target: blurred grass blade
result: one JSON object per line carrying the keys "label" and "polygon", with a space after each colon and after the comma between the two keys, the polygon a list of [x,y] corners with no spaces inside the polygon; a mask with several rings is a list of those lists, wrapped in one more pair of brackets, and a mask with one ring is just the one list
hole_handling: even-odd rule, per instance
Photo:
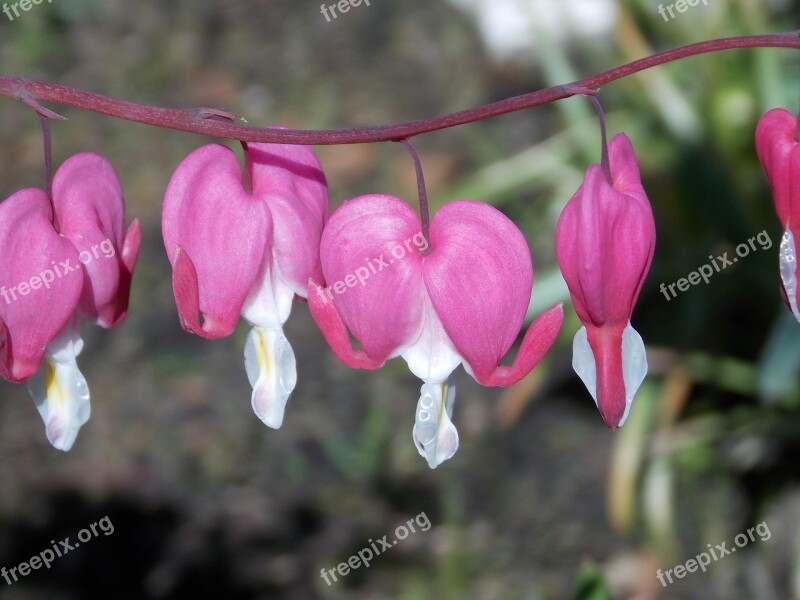
{"label": "blurred grass blade", "polygon": [[651,540],[662,562],[674,563],[679,555],[680,546],[677,539],[674,500],[674,476],[670,457],[659,457],[651,462],[644,476],[642,489],[643,510]]}
{"label": "blurred grass blade", "polygon": [[658,417],[658,385],[646,380],[637,395],[628,420],[624,427],[620,428],[615,434],[610,463],[608,491],[608,504],[609,518],[615,530],[621,533],[630,533],[635,520],[637,492],[637,484],[640,472],[647,456],[647,444]]}

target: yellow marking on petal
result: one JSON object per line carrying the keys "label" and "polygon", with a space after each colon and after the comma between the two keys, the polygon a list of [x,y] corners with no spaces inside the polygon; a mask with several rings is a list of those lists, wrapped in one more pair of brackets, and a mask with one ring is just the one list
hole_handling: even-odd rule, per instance
{"label": "yellow marking on petal", "polygon": [[273,368],[271,357],[268,349],[267,348],[265,333],[262,329],[257,328],[258,338],[258,343],[256,347],[257,360],[261,371],[267,374],[268,377],[271,373]]}
{"label": "yellow marking on petal", "polygon": [[52,362],[46,360],[46,365],[47,371],[45,377],[45,385],[47,393],[48,402],[56,402],[63,408],[65,404],[65,394],[62,383],[58,375],[56,367]]}

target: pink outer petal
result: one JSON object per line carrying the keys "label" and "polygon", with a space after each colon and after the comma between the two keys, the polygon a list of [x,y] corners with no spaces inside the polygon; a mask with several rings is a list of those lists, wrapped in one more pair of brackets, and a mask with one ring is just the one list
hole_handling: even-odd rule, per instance
{"label": "pink outer petal", "polygon": [[588,168],[584,182],[563,210],[558,222],[556,234],[556,249],[560,268],[570,290],[575,309],[583,323],[598,326],[608,322],[625,324],[629,319],[652,260],[655,244],[655,224],[649,202],[639,181],[639,175],[630,141],[623,133],[615,136],[610,145],[610,159],[614,188],[608,184],[600,165],[594,164]]}
{"label": "pink outer petal", "polygon": [[115,301],[113,315],[106,326],[113,327],[122,322],[127,314],[133,272],[136,264],[141,243],[141,228],[138,219],[134,219],[127,231],[120,256],[120,280]]}
{"label": "pink outer petal", "polygon": [[555,343],[562,325],[564,316],[563,305],[559,303],[538,316],[527,330],[516,358],[511,367],[499,366],[489,377],[475,378],[479,383],[486,386],[506,386],[514,384],[531,372]]}
{"label": "pink outer petal", "polygon": [[363,350],[354,349],[352,345],[347,327],[334,303],[328,298],[323,287],[309,279],[308,300],[309,308],[313,317],[336,356],[350,368],[359,369],[376,369],[381,367],[385,362],[370,358]]}
{"label": "pink outer petal", "polygon": [[[797,117],[786,109],[772,109],[762,116],[757,126],[755,136],[757,154],[769,181],[777,214],[785,230],[789,230],[792,234],[796,248],[800,241],[800,154],[800,143],[795,139],[798,122]],[[791,306],[782,280],[779,288],[783,299],[791,311]],[[795,279],[800,275],[800,264],[796,264]]]}
{"label": "pink outer petal", "polygon": [[10,333],[2,319],[0,319],[0,377],[9,381],[13,381],[14,380],[12,372],[12,355]]}
{"label": "pink outer petal", "polygon": [[800,218],[797,212],[800,207],[800,144],[794,139],[797,129],[797,118],[786,109],[772,109],[762,116],[757,126],[755,136],[757,154],[768,178],[771,187],[778,216],[785,229],[790,228],[796,240],[800,239]]}
{"label": "pink outer petal", "polygon": [[[58,235],[53,227],[49,200],[43,191],[36,189],[26,189],[16,193],[0,204],[0,317],[6,329],[0,340],[0,375],[12,382],[21,382],[35,373],[44,354],[46,345],[57,335],[77,308],[83,283],[77,251],[69,240]],[[19,290],[22,283],[23,290],[28,286],[26,295]]]}
{"label": "pink outer petal", "polygon": [[120,182],[110,162],[101,156],[91,153],[81,153],[73,156],[63,163],[56,173],[53,182],[53,202],[60,233],[72,241],[79,252],[83,267],[84,286],[80,306],[81,313],[87,319],[105,327],[110,327],[120,322],[125,316],[130,286],[130,278],[136,259],[135,254],[128,268],[119,256],[123,246],[123,231],[125,215],[124,201]]}
{"label": "pink outer petal", "polygon": [[520,331],[529,304],[533,278],[532,262],[525,238],[513,222],[495,208],[480,202],[461,200],[448,203],[437,212],[430,225],[432,253],[426,257],[423,271],[426,289],[448,335],[478,381],[483,383],[497,377],[500,382],[505,376],[495,373],[501,360],[511,347]]}
{"label": "pink outer petal", "polygon": [[421,245],[413,242],[414,236],[421,240],[419,220],[412,208],[405,202],[392,196],[368,195],[348,201],[333,213],[323,233],[321,244],[321,256],[323,272],[329,287],[325,293],[328,302],[333,302],[355,338],[361,342],[367,357],[379,364],[400,353],[418,337],[422,326],[423,308],[422,263]]}
{"label": "pink outer petal", "polygon": [[216,337],[215,333],[223,326],[213,321],[213,317],[206,315],[205,320],[206,331],[200,321],[199,297],[198,280],[196,270],[191,260],[179,245],[176,251],[172,277],[173,289],[181,324],[184,330],[208,338]]}
{"label": "pink outer petal", "polygon": [[[210,338],[228,336],[235,327],[244,302],[261,268],[272,233],[272,222],[266,203],[244,191],[241,181],[241,170],[234,154],[229,148],[216,144],[210,144],[202,147],[190,154],[179,166],[173,175],[165,194],[162,219],[162,229],[166,250],[171,264],[176,267],[178,246],[187,260],[181,262],[180,271],[172,277],[177,283],[174,289],[182,324],[191,331]],[[195,305],[204,320],[200,329],[198,314],[187,314]]]}
{"label": "pink outer petal", "polygon": [[641,183],[641,177],[634,149],[630,139],[625,133],[619,133],[613,137],[609,144],[609,160],[614,190],[645,202],[649,205],[644,188]]}
{"label": "pink outer petal", "polygon": [[122,240],[125,213],[121,185],[111,163],[103,157],[93,153],[84,152],[74,155],[65,161],[58,169],[53,179],[53,201],[60,232],[66,237],[81,237],[99,230],[104,240],[107,235],[115,245],[120,245]]}
{"label": "pink outer petal", "polygon": [[309,278],[322,281],[319,244],[329,209],[327,183],[320,163],[312,148],[308,146],[250,143],[248,157],[254,194],[264,199],[268,205],[274,224],[273,251],[280,275],[298,296],[305,297]]}
{"label": "pink outer petal", "polygon": [[589,343],[595,358],[596,370],[596,388],[598,407],[605,422],[612,432],[616,429],[625,412],[626,406],[626,392],[623,373],[622,356],[622,338],[626,323],[609,325],[601,327],[586,326]]}

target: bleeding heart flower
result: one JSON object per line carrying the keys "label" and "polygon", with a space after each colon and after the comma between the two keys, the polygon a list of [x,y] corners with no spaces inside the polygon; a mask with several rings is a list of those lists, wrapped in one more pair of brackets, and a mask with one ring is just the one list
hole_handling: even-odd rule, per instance
{"label": "bleeding heart flower", "polygon": [[[379,369],[388,359],[402,355],[415,375],[423,380],[413,432],[416,447],[432,469],[453,456],[458,446],[458,434],[450,419],[455,398],[454,387],[447,378],[460,363],[483,386],[509,386],[528,374],[554,343],[564,317],[561,305],[550,308],[529,327],[512,367],[498,365],[518,336],[529,304],[533,278],[532,260],[525,238],[513,222],[491,206],[473,201],[454,201],[441,208],[430,223],[429,240],[421,233],[421,222],[409,204],[392,196],[366,195],[347,202],[332,215],[321,239],[322,272],[331,287],[323,288],[315,281],[309,281],[309,306],[316,321],[336,355],[351,368]],[[353,349],[347,328],[364,348]]]}
{"label": "bleeding heart flower", "polygon": [[82,278],[70,272],[79,268],[78,252],[70,241],[58,235],[53,226],[51,204],[44,191],[37,189],[26,189],[17,192],[0,204],[0,342],[0,375],[10,382],[21,383],[35,374],[44,356],[46,345],[59,334],[76,310],[82,290]]}
{"label": "bleeding heart flower", "polygon": [[95,323],[105,328],[113,327],[123,321],[127,311],[132,274],[135,267],[141,240],[141,229],[136,219],[124,234],[125,208],[121,186],[112,166],[104,157],[90,153],[82,153],[73,156],[60,166],[53,180],[53,202],[56,224],[63,240],[71,242],[76,255],[75,260],[52,267],[57,277],[69,280],[81,290],[79,303],[58,334],[48,341],[42,366],[28,384],[29,391],[46,426],[47,437],[53,446],[64,451],[71,449],[80,428],[90,417],[90,393],[85,379],[78,367],[76,360],[83,347],[81,332],[84,321]]}
{"label": "bleeding heart flower", "polygon": [[582,185],[564,208],[557,225],[556,248],[559,265],[569,288],[574,307],[583,325],[573,340],[573,367],[592,395],[608,427],[613,430],[622,425],[627,418],[634,396],[647,372],[647,362],[643,340],[630,324],[632,311],[651,263],[655,245],[655,225],[649,201],[641,184],[639,171],[632,145],[627,135],[619,134],[609,143],[610,183],[599,164],[593,164],[588,168]]}
{"label": "bleeding heart flower", "polygon": [[762,116],[756,128],[755,140],[757,153],[770,184],[777,213],[784,229],[779,252],[779,259],[781,283],[784,299],[798,321],[800,321],[800,309],[798,305],[798,267],[796,243],[800,232],[800,142],[798,134],[798,119],[786,109],[772,109]]}
{"label": "bleeding heart flower", "polygon": [[306,297],[308,279],[320,277],[319,242],[328,213],[327,185],[320,163],[310,146],[250,144],[247,150],[244,176],[232,149],[213,143],[194,151],[179,166],[172,177],[164,198],[162,229],[166,250],[173,269],[173,287],[181,323],[184,329],[206,338],[218,338],[232,334],[240,315],[253,326],[245,346],[245,366],[253,389],[252,403],[255,413],[267,426],[281,427],[286,403],[296,383],[296,364],[292,349],[283,333],[282,326],[289,317],[293,296]]}

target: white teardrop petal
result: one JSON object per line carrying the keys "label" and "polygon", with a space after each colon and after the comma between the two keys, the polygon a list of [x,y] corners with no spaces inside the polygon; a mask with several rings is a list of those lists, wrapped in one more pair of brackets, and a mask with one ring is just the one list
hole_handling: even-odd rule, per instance
{"label": "white teardrop petal", "polygon": [[596,362],[591,348],[589,344],[587,331],[585,327],[581,327],[575,335],[573,341],[573,354],[572,365],[574,370],[583,382],[589,392],[598,406],[598,402],[596,388]]}
{"label": "white teardrop petal", "polygon": [[629,322],[623,332],[622,343],[622,357],[623,377],[626,395],[626,408],[618,426],[622,426],[627,419],[635,395],[644,380],[648,370],[646,351],[642,338]]}
{"label": "white teardrop petal", "polygon": [[425,382],[421,388],[415,415],[415,424],[413,430],[413,439],[420,455],[426,459],[430,468],[434,469],[443,462],[451,458],[458,449],[459,440],[457,431],[451,420],[455,398],[455,386],[446,382],[442,383],[433,383]]}
{"label": "white teardrop petal", "polygon": [[28,390],[44,423],[48,440],[57,449],[64,451],[70,450],[76,439],[80,427],[88,421],[91,412],[90,403],[90,393],[85,379],[79,370],[74,357],[67,362],[54,362],[49,359],[44,360],[39,370],[28,382]]}
{"label": "white teardrop petal", "polygon": [[28,390],[45,425],[46,434],[49,441],[55,448],[64,451],[70,450],[76,439],[79,429],[89,420],[91,412],[89,387],[77,364],[76,359],[84,346],[80,333],[81,322],[78,318],[71,319],[56,338],[48,344],[45,357],[38,371],[28,382]]}
{"label": "white teardrop petal", "polygon": [[280,328],[261,329],[255,326],[248,335],[244,350],[246,372],[253,390],[251,401],[255,414],[268,426],[276,429],[281,427],[287,402],[297,382],[296,361],[290,344]]}
{"label": "white teardrop petal", "polygon": [[[622,426],[628,417],[634,397],[642,383],[647,373],[648,367],[645,348],[642,338],[629,322],[623,331],[622,340],[622,364],[626,401],[626,407],[618,426]],[[589,341],[586,327],[581,327],[573,339],[573,357],[572,366],[592,396],[598,408],[596,362]]]}
{"label": "white teardrop petal", "polygon": [[797,304],[797,283],[796,276],[797,262],[796,247],[792,232],[787,229],[782,236],[779,252],[780,275],[792,312],[797,320],[800,321],[800,311]]}

